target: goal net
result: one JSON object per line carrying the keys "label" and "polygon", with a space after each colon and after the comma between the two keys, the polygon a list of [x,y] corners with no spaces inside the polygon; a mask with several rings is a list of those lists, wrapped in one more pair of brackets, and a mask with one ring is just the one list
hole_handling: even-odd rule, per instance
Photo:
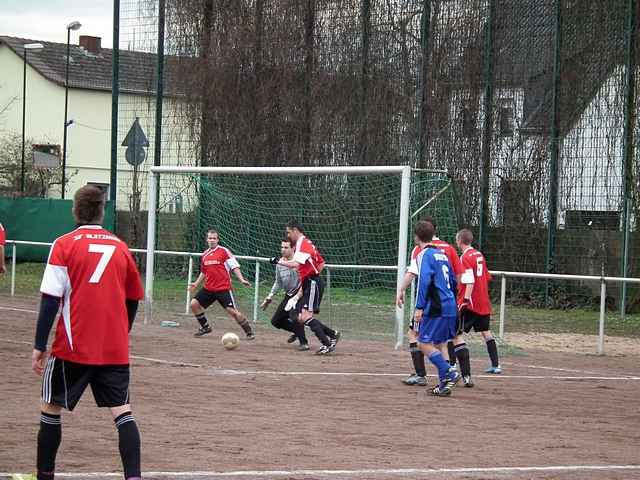
{"label": "goal net", "polygon": [[[325,258],[328,267],[323,271],[325,290],[320,318],[332,326],[362,337],[397,339],[404,312],[397,312],[394,303],[400,263],[403,275],[413,243],[412,224],[426,216],[432,216],[437,224],[439,237],[452,242],[457,225],[453,184],[444,172],[405,169],[406,183],[403,193],[403,167],[395,167],[382,171],[359,169],[252,169],[248,175],[241,169],[159,167],[153,181],[157,190],[155,203],[157,207],[149,216],[155,227],[150,230],[149,245],[159,251],[201,252],[206,249],[206,232],[211,229],[218,230],[221,243],[239,257],[243,273],[252,283],[258,278],[257,289],[234,285],[234,292],[240,307],[249,318],[267,324],[272,312],[259,310],[256,304],[267,295],[273,282],[275,269],[265,260],[279,254],[280,242],[284,238],[286,221],[296,218]],[[188,257],[156,253],[150,257],[153,275],[147,275],[148,300],[163,306],[152,311],[155,322],[158,312],[185,312],[185,287],[189,276],[194,279],[198,273],[199,257],[193,256],[191,270]]]}

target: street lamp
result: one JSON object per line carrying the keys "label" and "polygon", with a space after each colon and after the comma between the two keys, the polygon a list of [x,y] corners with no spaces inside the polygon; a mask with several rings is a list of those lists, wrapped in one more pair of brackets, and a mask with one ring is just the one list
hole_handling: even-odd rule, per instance
{"label": "street lamp", "polygon": [[61,192],[61,198],[65,199],[66,181],[66,164],[67,142],[67,127],[70,125],[67,119],[68,109],[68,93],[69,75],[70,53],[70,34],[71,30],[77,31],[76,30],[80,29],[81,25],[79,21],[73,21],[67,25],[67,38],[66,61],[65,90],[64,126],[63,139],[62,173]]}
{"label": "street lamp", "polygon": [[25,129],[26,107],[26,79],[27,51],[29,50],[38,51],[44,48],[42,44],[38,43],[23,44],[23,98],[22,121],[22,143],[21,166],[21,193],[24,194],[25,184]]}

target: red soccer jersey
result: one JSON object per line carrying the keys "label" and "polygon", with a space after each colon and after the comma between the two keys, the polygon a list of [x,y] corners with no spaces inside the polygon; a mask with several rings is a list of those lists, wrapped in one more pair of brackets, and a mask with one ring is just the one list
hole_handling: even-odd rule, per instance
{"label": "red soccer jersey", "polygon": [[144,293],[138,270],[126,244],[111,233],[98,225],[85,225],[56,239],[51,247],[40,290],[44,294],[62,298],[62,311],[57,326],[51,354],[55,357],[82,364],[97,365],[123,365],[129,363],[128,319],[125,299],[138,300],[143,299]]}
{"label": "red soccer jersey", "polygon": [[299,263],[298,272],[301,284],[308,277],[319,274],[319,266],[324,263],[324,260],[320,253],[310,240],[304,236],[301,236],[296,243],[293,260]]}
{"label": "red soccer jersey", "polygon": [[230,271],[241,266],[240,265],[229,249],[219,245],[214,248],[206,250],[201,257],[200,271],[205,275],[205,289],[214,292],[227,291],[232,289],[231,282]]}
{"label": "red soccer jersey", "polygon": [[6,234],[3,226],[0,222],[0,246],[4,246],[6,242]]}
{"label": "red soccer jersey", "polygon": [[456,276],[457,277],[463,273],[464,271],[463,267],[455,249],[455,248],[446,242],[435,237],[429,243],[437,248],[442,251],[446,255],[451,266]]}
{"label": "red soccer jersey", "polygon": [[469,310],[479,315],[491,315],[491,304],[489,294],[489,283],[492,278],[490,273],[487,268],[485,259],[482,253],[469,246],[463,253],[461,257],[461,262],[464,269],[461,279],[461,284],[459,288],[458,300],[460,304],[464,299],[465,285],[470,284],[474,285],[471,297],[472,305]]}
{"label": "red soccer jersey", "polygon": [[422,246],[416,245],[413,249],[411,253],[411,258],[410,265],[408,269],[408,273],[412,273],[413,275],[418,276],[419,274],[419,267],[417,261],[417,257],[423,250]]}

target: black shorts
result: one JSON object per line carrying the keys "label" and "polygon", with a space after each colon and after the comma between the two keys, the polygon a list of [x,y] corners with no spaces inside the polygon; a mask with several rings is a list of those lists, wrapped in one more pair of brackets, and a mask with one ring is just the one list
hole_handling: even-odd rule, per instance
{"label": "black shorts", "polygon": [[461,334],[462,332],[469,333],[473,327],[474,332],[482,332],[490,330],[490,315],[480,315],[463,308],[459,316],[458,323],[458,334]]}
{"label": "black shorts", "polygon": [[278,325],[281,325],[296,322],[298,315],[297,307],[292,308],[290,311],[285,311],[286,305],[293,295],[286,294],[282,301],[281,301],[272,317],[271,323],[279,329]]}
{"label": "black shorts", "polygon": [[130,374],[129,365],[85,365],[64,360],[51,356],[48,360],[43,374],[42,391],[42,401],[62,407],[72,412],[82,396],[87,386],[91,386],[94,398],[98,407],[118,407],[130,403],[129,390],[129,384]]}
{"label": "black shorts", "polygon": [[198,292],[194,298],[199,302],[202,308],[206,309],[215,302],[218,301],[223,308],[236,308],[235,301],[231,290],[213,292],[203,288],[198,291]]}
{"label": "black shorts", "polygon": [[303,294],[296,307],[299,312],[303,309],[314,312],[316,314],[320,312],[320,309],[319,309],[323,294],[324,286],[320,276],[316,275],[305,279],[302,285]]}

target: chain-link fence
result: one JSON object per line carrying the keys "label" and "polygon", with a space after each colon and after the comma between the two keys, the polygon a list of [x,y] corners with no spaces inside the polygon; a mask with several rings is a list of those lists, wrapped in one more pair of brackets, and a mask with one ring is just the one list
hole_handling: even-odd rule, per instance
{"label": "chain-link fence", "polygon": [[[639,276],[638,263],[633,261],[640,245],[635,225],[640,212],[637,108],[637,0],[228,0],[121,0],[120,42],[121,62],[136,62],[137,78],[120,76],[119,139],[138,123],[149,146],[137,135],[132,145],[118,147],[119,232],[135,246],[143,246],[142,228],[146,197],[143,174],[151,164],[219,166],[378,165],[408,164],[418,168],[445,169],[455,179],[458,225],[473,228],[492,268],[500,270],[594,275]],[[595,295],[588,287],[533,280],[510,281],[510,293],[526,302],[576,307],[588,306]],[[640,309],[640,292],[631,287],[610,289],[612,308],[624,298],[627,308]],[[161,207],[169,214],[185,207],[179,200]],[[162,53],[163,81],[158,82],[158,52]],[[164,101],[156,101],[159,89]]]}

